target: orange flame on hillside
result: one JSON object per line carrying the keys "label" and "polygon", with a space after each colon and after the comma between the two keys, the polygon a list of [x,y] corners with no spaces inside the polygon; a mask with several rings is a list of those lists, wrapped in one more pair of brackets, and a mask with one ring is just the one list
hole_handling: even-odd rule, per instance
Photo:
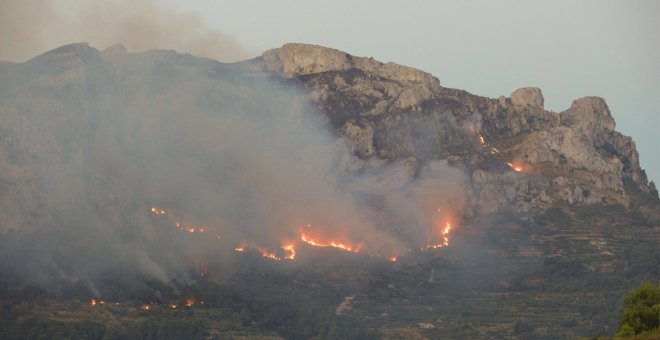
{"label": "orange flame on hillside", "polygon": [[151,210],[151,211],[154,215],[161,216],[166,214],[166,211],[162,209],[156,207],[152,207]]}
{"label": "orange flame on hillside", "polygon": [[449,239],[448,235],[452,228],[451,224],[448,222],[446,222],[445,227],[441,230],[442,242],[440,243],[431,244],[427,245],[426,249],[435,249],[445,247],[449,245]]}
{"label": "orange flame on hillside", "polygon": [[340,249],[346,251],[355,253],[359,253],[360,251],[359,247],[355,248],[350,245],[338,242],[333,241],[325,242],[318,241],[313,239],[309,236],[305,235],[305,233],[301,231],[300,239],[304,242],[310,245],[318,247],[331,247]]}
{"label": "orange flame on hillside", "polygon": [[262,248],[258,248],[260,249],[257,249],[261,254],[262,257],[268,258],[273,260],[280,261],[281,259],[274,253],[268,251],[268,250]]}
{"label": "orange flame on hillside", "polygon": [[507,166],[508,164],[514,171],[519,172],[523,171],[523,167],[519,165],[515,164],[514,164],[507,162]]}
{"label": "orange flame on hillside", "polygon": [[291,244],[287,245],[281,246],[284,251],[284,259],[288,259],[291,260],[295,259],[296,253],[295,248],[293,244]]}
{"label": "orange flame on hillside", "polygon": [[97,301],[95,299],[91,299],[90,301],[90,305],[92,306],[96,306],[97,305]]}

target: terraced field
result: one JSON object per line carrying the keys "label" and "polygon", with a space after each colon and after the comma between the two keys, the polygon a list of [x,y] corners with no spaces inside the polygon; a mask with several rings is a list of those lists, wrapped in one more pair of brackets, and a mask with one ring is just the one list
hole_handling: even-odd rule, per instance
{"label": "terraced field", "polygon": [[[660,229],[658,223],[640,223],[636,215],[620,206],[596,206],[592,207],[567,207],[551,210],[533,220],[499,220],[492,223],[475,222],[483,228],[478,231],[468,225],[456,232],[453,246],[435,254],[416,259],[414,265],[404,264],[385,275],[386,283],[381,288],[357,296],[346,314],[367,320],[386,337],[398,338],[405,329],[406,334],[429,338],[546,338],[551,339],[612,334],[616,330],[622,297],[628,290],[644,281],[659,281]],[[431,270],[435,273],[430,281]]]}

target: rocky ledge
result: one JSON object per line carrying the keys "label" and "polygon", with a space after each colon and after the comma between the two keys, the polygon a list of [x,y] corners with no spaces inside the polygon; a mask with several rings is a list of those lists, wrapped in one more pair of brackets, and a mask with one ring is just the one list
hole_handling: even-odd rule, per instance
{"label": "rocky ledge", "polygon": [[512,210],[519,212],[541,209],[563,202],[573,204],[617,203],[629,206],[635,193],[641,192],[657,200],[655,185],[649,182],[639,164],[639,157],[632,139],[615,131],[615,122],[604,99],[599,97],[586,97],[575,100],[567,110],[557,113],[545,110],[542,90],[534,87],[518,88],[508,97],[494,99],[477,96],[464,91],[441,86],[438,78],[417,69],[392,63],[382,63],[371,58],[357,57],[335,49],[303,44],[286,44],[280,48],[267,51],[253,62],[261,72],[277,77],[292,78],[302,86],[317,109],[325,115],[332,127],[348,140],[352,146],[356,159],[351,163],[354,171],[374,160],[405,161],[413,174],[423,164],[433,159],[445,160],[470,174],[470,200],[473,214],[494,213]]}

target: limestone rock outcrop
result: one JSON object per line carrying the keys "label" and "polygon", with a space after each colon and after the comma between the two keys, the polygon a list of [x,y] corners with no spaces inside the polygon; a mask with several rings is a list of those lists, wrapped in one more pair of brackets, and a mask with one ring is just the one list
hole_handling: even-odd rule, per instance
{"label": "limestone rock outcrop", "polygon": [[512,104],[518,106],[538,109],[543,110],[544,108],[544,98],[541,89],[534,87],[526,87],[518,89],[511,94],[511,100]]}
{"label": "limestone rock outcrop", "polygon": [[[263,69],[273,75],[296,79],[309,91],[309,96],[335,129],[348,140],[356,155],[362,159],[384,159],[390,161],[413,158],[421,164],[432,159],[445,159],[471,173],[471,196],[472,212],[476,214],[511,210],[524,211],[543,209],[559,201],[573,204],[618,203],[628,204],[630,197],[623,186],[626,178],[632,180],[644,192],[652,191],[640,166],[633,140],[615,131],[615,124],[605,100],[598,97],[586,97],[574,101],[569,109],[559,114],[545,110],[542,91],[534,86],[516,89],[509,98],[490,99],[473,95],[463,91],[442,87],[436,78],[424,72],[392,63],[383,64],[370,58],[358,57],[336,50],[313,45],[287,44],[279,48],[265,52],[262,56]],[[511,163],[520,164],[524,169],[521,173],[511,172]]]}

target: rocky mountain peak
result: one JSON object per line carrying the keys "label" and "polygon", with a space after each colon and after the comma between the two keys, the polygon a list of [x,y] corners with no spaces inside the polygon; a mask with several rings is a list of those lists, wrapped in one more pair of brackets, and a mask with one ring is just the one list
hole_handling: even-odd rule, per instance
{"label": "rocky mountain peak", "polygon": [[[473,194],[471,200],[475,214],[512,210],[519,211],[541,210],[560,202],[587,204],[614,203],[629,204],[631,197],[623,186],[630,179],[644,192],[651,192],[632,139],[616,132],[613,118],[605,101],[598,97],[587,97],[575,100],[569,109],[561,113],[545,111],[542,90],[536,87],[526,87],[515,90],[509,98],[492,99],[476,96],[460,90],[442,87],[438,79],[422,71],[392,63],[382,63],[371,58],[353,56],[338,50],[314,45],[287,44],[279,48],[265,52],[261,58],[261,69],[272,75],[296,79],[308,91],[309,98],[330,121],[334,129],[345,137],[358,157],[363,160],[384,159],[391,162],[404,159],[415,168],[433,159],[445,159],[471,173]],[[518,164],[524,171],[511,170],[512,164]]]}
{"label": "rocky mountain peak", "polygon": [[591,96],[581,98],[574,101],[569,109],[560,114],[562,123],[569,126],[587,131],[592,135],[596,135],[605,132],[613,132],[615,129],[615,122],[610,112],[609,108],[604,99],[600,97]]}
{"label": "rocky mountain peak", "polygon": [[525,87],[515,90],[511,95],[511,100],[512,104],[523,107],[534,108],[542,110],[544,109],[544,98],[541,89],[534,87]]}
{"label": "rocky mountain peak", "polygon": [[439,80],[430,74],[414,68],[397,64],[392,62],[382,63],[372,58],[351,56],[347,53],[334,49],[316,45],[296,43],[287,43],[281,47],[264,52],[262,56],[267,71],[285,75],[290,77],[334,71],[344,71],[352,69],[357,69],[369,74],[407,84],[421,84],[436,89],[440,86]]}

